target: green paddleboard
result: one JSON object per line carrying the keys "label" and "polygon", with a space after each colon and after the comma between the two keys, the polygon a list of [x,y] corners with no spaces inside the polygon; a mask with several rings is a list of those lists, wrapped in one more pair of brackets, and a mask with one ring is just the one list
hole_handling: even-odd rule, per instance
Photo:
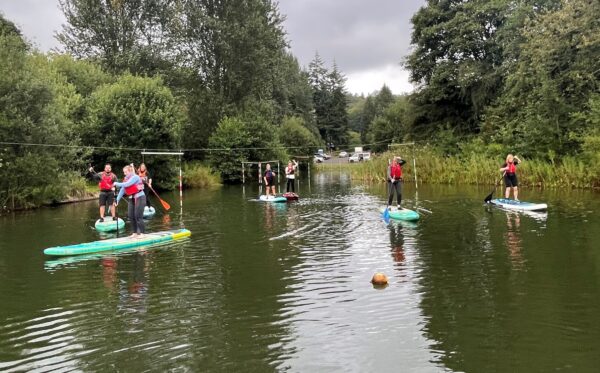
{"label": "green paddleboard", "polygon": [[[396,220],[413,221],[419,220],[420,215],[416,211],[404,208],[398,209],[393,206],[389,212],[389,218]],[[380,208],[380,212],[383,216],[385,212],[385,208]]]}
{"label": "green paddleboard", "polygon": [[106,251],[113,251],[145,246],[177,240],[190,236],[191,232],[186,229],[179,229],[146,234],[143,238],[134,238],[126,237],[103,240],[66,246],[60,246],[48,248],[44,250],[44,254],[52,256],[64,256],[90,254]]}

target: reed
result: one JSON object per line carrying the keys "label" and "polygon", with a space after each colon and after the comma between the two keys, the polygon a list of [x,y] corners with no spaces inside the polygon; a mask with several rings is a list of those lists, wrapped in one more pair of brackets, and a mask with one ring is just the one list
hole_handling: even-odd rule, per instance
{"label": "reed", "polygon": [[[405,158],[407,162],[403,168],[404,180],[408,182],[414,182],[413,158],[416,159],[417,177],[419,182],[436,184],[460,184],[491,185],[498,181],[502,176],[499,170],[503,162],[503,155],[492,157],[482,154],[472,153],[453,156],[444,156],[431,147],[425,147],[408,153]],[[581,158],[569,156],[552,162],[538,159],[523,159],[523,163],[518,168],[519,184],[525,186],[533,186],[553,188],[561,187],[582,188],[600,188],[600,168]],[[350,172],[353,179],[365,182],[385,182],[388,164],[391,158],[400,152],[387,152],[374,157],[370,161],[356,164],[332,165],[319,165],[318,169],[323,169],[327,167],[342,167]]]}

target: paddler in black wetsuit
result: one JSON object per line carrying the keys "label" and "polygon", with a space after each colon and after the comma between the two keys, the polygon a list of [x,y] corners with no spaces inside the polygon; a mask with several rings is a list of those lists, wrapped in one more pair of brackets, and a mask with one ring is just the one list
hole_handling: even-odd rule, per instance
{"label": "paddler in black wetsuit", "polygon": [[266,188],[266,192],[267,198],[270,194],[270,188],[271,188],[273,196],[277,195],[276,194],[274,182],[276,173],[272,171],[271,168],[270,164],[266,164],[266,170],[264,176],[264,180]]}
{"label": "paddler in black wetsuit", "polygon": [[518,201],[518,182],[516,174],[516,166],[523,162],[516,156],[511,155],[513,154],[508,154],[505,162],[500,169],[500,172],[504,172],[504,180],[506,188],[505,191],[505,198],[509,200],[510,194],[510,190],[513,189],[513,195],[515,200]]}

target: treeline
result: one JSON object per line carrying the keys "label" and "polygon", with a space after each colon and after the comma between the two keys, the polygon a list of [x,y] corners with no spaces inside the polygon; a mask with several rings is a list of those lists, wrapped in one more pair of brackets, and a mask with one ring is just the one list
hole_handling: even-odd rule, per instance
{"label": "treeline", "polygon": [[[57,35],[63,51],[44,54],[33,49],[12,22],[0,16],[0,202],[2,207],[12,209],[38,205],[86,192],[81,173],[91,164],[100,169],[104,162],[112,162],[117,173],[122,164],[141,161],[140,149],[187,149],[185,158],[198,170],[198,161],[208,163],[228,182],[238,181],[240,160],[286,159],[290,156],[310,154],[327,139],[332,142],[345,140],[347,127],[344,78],[337,68],[330,74],[320,61],[321,73],[303,71],[294,56],[289,53],[282,18],[275,3],[269,0],[233,0],[225,2],[206,0],[130,0],[103,2],[92,0],[59,0],[67,22]],[[157,187],[171,188],[175,181],[175,159],[149,156],[144,159],[152,172]],[[190,185],[203,184],[193,180]]]}
{"label": "treeline", "polygon": [[364,142],[386,141],[399,143],[409,141],[434,144],[436,151],[445,156],[473,152],[499,158],[510,152],[552,163],[574,156],[600,176],[600,107],[600,2],[593,0],[489,0],[473,1],[449,0],[444,1],[428,1],[413,17],[412,52],[404,62],[416,87],[413,94],[394,98],[385,86],[375,95],[366,98],[355,98],[349,110],[351,128],[361,133]]}

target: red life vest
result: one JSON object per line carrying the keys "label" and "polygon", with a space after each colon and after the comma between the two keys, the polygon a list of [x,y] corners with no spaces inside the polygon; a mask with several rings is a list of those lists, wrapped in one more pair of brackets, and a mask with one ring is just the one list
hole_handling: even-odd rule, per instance
{"label": "red life vest", "polygon": [[[143,183],[140,178],[140,181],[137,183],[125,188],[125,194],[128,196],[134,195],[141,191],[143,191],[144,187]],[[125,183],[133,176],[126,176],[123,182]]]}
{"label": "red life vest", "polygon": [[101,180],[100,178],[99,186],[100,190],[111,190],[113,186],[113,181],[115,178],[113,173],[109,173],[103,172],[100,174]]}
{"label": "red life vest", "polygon": [[516,164],[515,166],[514,162],[510,162],[512,163],[507,163],[507,168],[506,173],[509,174],[515,174],[516,172]]}
{"label": "red life vest", "polygon": [[391,170],[390,172],[391,178],[396,179],[398,179],[402,177],[402,167],[398,164],[394,166],[391,166]]}

